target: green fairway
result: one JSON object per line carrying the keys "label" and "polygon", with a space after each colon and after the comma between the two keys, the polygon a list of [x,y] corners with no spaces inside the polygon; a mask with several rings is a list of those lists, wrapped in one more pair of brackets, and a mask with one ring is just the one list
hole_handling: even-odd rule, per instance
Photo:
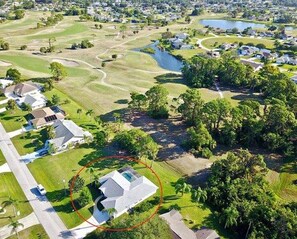
{"label": "green fairway", "polygon": [[[256,45],[257,44],[264,44],[267,48],[272,49],[274,48],[274,42],[273,40],[265,39],[254,38],[240,37],[222,37],[218,36],[220,37],[215,37],[208,39],[202,41],[202,45],[208,48],[216,48],[222,44],[225,43],[233,43],[238,42],[236,43],[242,42],[243,44],[252,43]],[[216,43],[216,46],[213,45]]]}
{"label": "green fairway", "polygon": [[7,132],[9,132],[17,130],[22,128],[27,122],[25,118],[24,118],[28,113],[27,111],[23,111],[17,108],[13,111],[9,110],[2,113],[0,113],[0,121]]}
{"label": "green fairway", "polygon": [[[47,239],[49,238],[46,233],[44,229],[41,225],[35,225],[19,232],[19,238],[34,239]],[[13,235],[7,238],[8,239],[17,239],[17,236],[15,235]]]}
{"label": "green fairway", "polygon": [[[17,216],[16,219],[19,219],[24,217],[28,215],[32,212],[32,209],[23,192],[18,183],[16,179],[12,173],[1,173],[0,176],[0,205],[3,205],[3,202],[7,201],[10,197],[15,200],[17,200],[16,211],[20,211],[20,216]],[[7,212],[5,214],[1,214],[0,217],[0,227],[1,227],[10,223],[10,220],[9,216],[12,216],[15,220],[14,215],[14,210],[12,205],[10,205],[5,208]]]}
{"label": "green fairway", "polygon": [[76,22],[75,23],[71,25],[72,26],[66,28],[66,29],[59,32],[56,32],[48,34],[42,34],[30,36],[29,35],[28,39],[39,39],[50,38],[67,37],[71,35],[80,34],[88,30],[88,28],[86,25]]}

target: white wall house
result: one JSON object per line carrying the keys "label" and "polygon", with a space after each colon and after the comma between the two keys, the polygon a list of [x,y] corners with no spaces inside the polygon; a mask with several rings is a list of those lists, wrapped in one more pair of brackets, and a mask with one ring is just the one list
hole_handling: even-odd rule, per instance
{"label": "white wall house", "polygon": [[137,174],[132,168],[128,167],[123,169],[114,171],[100,178],[99,181],[101,185],[99,188],[103,194],[105,199],[101,201],[101,203],[105,209],[115,209],[115,213],[109,216],[115,217],[114,218],[119,216],[126,212],[130,209],[156,193],[158,187],[145,177]]}
{"label": "white wall house", "polygon": [[55,138],[46,141],[45,146],[45,147],[49,147],[49,145],[51,145],[55,148],[55,152],[59,152],[67,150],[74,147],[74,146],[78,144],[82,144],[86,142],[86,139],[92,139],[92,135],[88,131],[84,131],[81,127],[77,126],[73,121],[69,120],[56,120],[53,125],[55,132]]}

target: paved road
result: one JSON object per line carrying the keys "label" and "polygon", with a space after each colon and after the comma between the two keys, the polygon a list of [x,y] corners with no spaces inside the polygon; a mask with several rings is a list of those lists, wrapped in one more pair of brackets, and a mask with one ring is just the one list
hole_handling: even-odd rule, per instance
{"label": "paved road", "polygon": [[48,200],[44,196],[42,199],[34,194],[37,183],[27,167],[26,164],[20,161],[20,156],[11,141],[8,134],[6,132],[1,123],[0,124],[0,147],[5,157],[10,168],[14,174],[25,195],[30,203],[39,221],[43,226],[45,230],[51,239],[68,238],[66,239],[75,238],[71,234],[67,229],[64,224],[61,220]]}

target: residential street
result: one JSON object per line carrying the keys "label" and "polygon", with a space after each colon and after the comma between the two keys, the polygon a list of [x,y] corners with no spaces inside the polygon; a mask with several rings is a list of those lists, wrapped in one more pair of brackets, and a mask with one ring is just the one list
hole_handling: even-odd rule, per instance
{"label": "residential street", "polygon": [[19,184],[31,205],[39,221],[43,226],[48,235],[51,239],[66,238],[73,238],[61,220],[48,200],[44,197],[41,199],[34,194],[37,183],[27,167],[25,163],[20,161],[20,156],[11,141],[9,136],[6,132],[1,123],[0,124],[0,148],[2,151],[12,172],[13,172]]}

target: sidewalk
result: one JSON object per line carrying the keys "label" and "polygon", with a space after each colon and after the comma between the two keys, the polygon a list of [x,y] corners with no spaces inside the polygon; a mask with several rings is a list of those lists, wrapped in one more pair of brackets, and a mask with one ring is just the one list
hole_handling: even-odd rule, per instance
{"label": "sidewalk", "polygon": [[[18,222],[24,225],[24,227],[19,227],[18,230],[20,231],[25,230],[25,229],[35,225],[39,224],[39,222],[34,212],[29,215],[25,217],[18,220]],[[11,233],[13,228],[8,225],[4,226],[5,227],[0,228],[0,238],[3,239],[7,238],[12,235]]]}

